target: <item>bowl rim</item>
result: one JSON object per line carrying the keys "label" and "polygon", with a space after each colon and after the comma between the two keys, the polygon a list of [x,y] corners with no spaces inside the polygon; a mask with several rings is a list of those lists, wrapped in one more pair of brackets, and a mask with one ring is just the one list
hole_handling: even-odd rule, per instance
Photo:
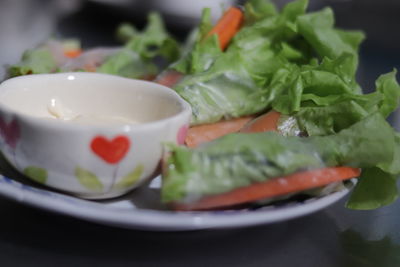
{"label": "bowl rim", "polygon": [[8,84],[20,80],[26,80],[29,84],[29,81],[48,78],[55,79],[58,75],[61,81],[72,75],[75,76],[83,76],[83,80],[87,77],[91,79],[97,77],[95,76],[128,82],[142,83],[152,86],[161,92],[166,93],[173,97],[179,104],[179,109],[177,113],[171,116],[165,118],[137,124],[122,123],[119,125],[97,125],[72,123],[67,121],[46,119],[30,115],[11,108],[0,102],[0,111],[2,111],[10,116],[39,127],[50,129],[61,129],[65,131],[71,131],[88,130],[90,129],[102,131],[117,131],[121,132],[140,131],[148,130],[162,126],[165,122],[183,119],[187,116],[190,118],[192,111],[191,106],[178,94],[172,89],[154,82],[136,79],[127,78],[115,75],[99,73],[81,72],[66,72],[62,73],[38,74],[33,74],[15,77],[4,80],[0,84],[0,98],[2,94],[4,87],[8,86]]}

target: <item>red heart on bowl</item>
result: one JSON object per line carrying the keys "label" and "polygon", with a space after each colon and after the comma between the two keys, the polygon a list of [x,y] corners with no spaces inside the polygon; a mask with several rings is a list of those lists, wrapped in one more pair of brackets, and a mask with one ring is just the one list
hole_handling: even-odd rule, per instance
{"label": "red heart on bowl", "polygon": [[20,128],[18,123],[15,118],[7,124],[3,119],[4,118],[0,118],[0,134],[4,139],[7,145],[8,144],[11,148],[15,149],[18,141],[20,137]]}
{"label": "red heart on bowl", "polygon": [[96,136],[91,142],[90,146],[93,152],[98,156],[108,163],[115,164],[119,162],[126,154],[129,150],[130,146],[130,140],[125,136],[118,136],[111,140],[110,140],[105,137],[101,136]]}

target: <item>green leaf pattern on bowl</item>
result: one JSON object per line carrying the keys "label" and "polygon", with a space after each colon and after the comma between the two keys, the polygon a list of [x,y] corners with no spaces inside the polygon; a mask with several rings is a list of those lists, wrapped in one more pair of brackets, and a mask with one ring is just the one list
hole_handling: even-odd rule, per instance
{"label": "green leaf pattern on bowl", "polygon": [[46,169],[34,166],[29,166],[24,169],[23,173],[31,179],[38,183],[43,184],[45,184],[46,183],[48,174]]}
{"label": "green leaf pattern on bowl", "polygon": [[133,171],[129,173],[120,180],[115,186],[115,187],[120,189],[127,188],[131,187],[132,186],[138,181],[142,174],[144,169],[144,167],[142,164],[138,164]]}
{"label": "green leaf pattern on bowl", "polygon": [[78,166],[75,170],[75,175],[81,185],[90,190],[95,191],[102,191],[103,189],[103,185],[94,173],[93,173]]}

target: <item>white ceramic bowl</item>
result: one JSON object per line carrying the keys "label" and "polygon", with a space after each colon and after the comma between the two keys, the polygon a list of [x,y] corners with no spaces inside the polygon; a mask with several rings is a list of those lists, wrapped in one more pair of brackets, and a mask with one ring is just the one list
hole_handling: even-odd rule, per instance
{"label": "white ceramic bowl", "polygon": [[162,146],[164,142],[180,143],[184,140],[191,116],[191,107],[171,89],[151,82],[123,78],[110,75],[91,73],[62,73],[21,76],[4,81],[0,86],[0,149],[9,162],[18,170],[33,180],[48,186],[86,198],[107,198],[121,195],[141,184],[156,172],[162,155]]}

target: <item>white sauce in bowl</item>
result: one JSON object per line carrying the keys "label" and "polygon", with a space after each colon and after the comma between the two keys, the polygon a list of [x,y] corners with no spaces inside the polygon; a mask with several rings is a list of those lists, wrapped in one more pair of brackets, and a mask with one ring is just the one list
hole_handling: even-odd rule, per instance
{"label": "white sauce in bowl", "polygon": [[78,113],[73,111],[69,108],[64,105],[62,101],[58,98],[52,98],[47,106],[47,110],[50,117],[56,119],[75,123],[93,125],[110,125],[133,124],[137,124],[138,122],[132,119],[126,117],[115,115],[106,115],[90,114],[86,114]]}

